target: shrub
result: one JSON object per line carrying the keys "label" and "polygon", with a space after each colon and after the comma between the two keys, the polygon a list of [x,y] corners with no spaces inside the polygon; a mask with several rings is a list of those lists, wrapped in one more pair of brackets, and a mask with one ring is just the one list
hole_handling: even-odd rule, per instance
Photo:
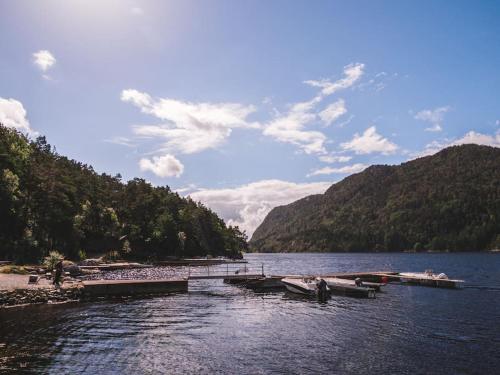
{"label": "shrub", "polygon": [[64,259],[64,255],[55,250],[51,251],[50,251],[48,256],[44,258],[44,262],[43,263],[46,268],[51,271],[60,260]]}
{"label": "shrub", "polygon": [[85,260],[87,257],[86,253],[82,248],[80,251],[79,249],[78,256],[79,260]]}
{"label": "shrub", "polygon": [[104,261],[115,261],[119,259],[120,259],[120,255],[118,251],[112,250],[105,254],[103,258]]}

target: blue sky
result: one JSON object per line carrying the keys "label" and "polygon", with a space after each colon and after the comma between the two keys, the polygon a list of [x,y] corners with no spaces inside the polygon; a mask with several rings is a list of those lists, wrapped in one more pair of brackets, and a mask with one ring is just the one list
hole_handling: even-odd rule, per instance
{"label": "blue sky", "polygon": [[332,183],[373,164],[395,164],[436,151],[450,144],[479,143],[500,147],[500,111],[498,91],[500,84],[500,3],[493,1],[150,1],[0,1],[0,122],[34,135],[43,133],[60,153],[92,165],[98,172],[121,173],[125,180],[140,176],[156,185],[167,185],[183,194],[189,194],[251,233],[271,208],[326,189]]}

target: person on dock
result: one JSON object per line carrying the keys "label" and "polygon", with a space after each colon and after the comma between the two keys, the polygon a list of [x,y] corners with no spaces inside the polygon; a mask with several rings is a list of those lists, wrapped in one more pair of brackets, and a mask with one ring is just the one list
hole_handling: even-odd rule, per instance
{"label": "person on dock", "polygon": [[63,261],[61,258],[56,264],[54,268],[55,272],[53,283],[56,287],[60,287],[60,283],[62,275],[63,269]]}

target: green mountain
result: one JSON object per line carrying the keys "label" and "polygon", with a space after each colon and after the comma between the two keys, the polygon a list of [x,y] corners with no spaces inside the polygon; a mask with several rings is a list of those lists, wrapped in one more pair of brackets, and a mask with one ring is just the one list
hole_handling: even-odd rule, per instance
{"label": "green mountain", "polygon": [[486,146],[462,145],[447,148],[434,155],[420,158],[397,166],[375,165],[358,174],[352,175],[333,185],[323,195],[312,195],[285,206],[276,207],[268,215],[252,236],[250,244],[251,251],[270,252],[340,252],[429,250],[476,251],[500,248],[500,149]]}
{"label": "green mountain", "polygon": [[154,187],[142,179],[134,179],[125,183],[121,181],[121,175],[97,174],[92,167],[60,155],[49,145],[44,136],[32,141],[19,133],[0,124],[0,260],[14,260],[18,262],[37,262],[51,250],[58,250],[71,259],[85,253],[89,255],[109,253],[119,257],[135,259],[160,259],[170,256],[221,255],[235,257],[247,249],[246,236],[236,227],[227,226],[216,214],[201,204],[179,196],[168,187]]}

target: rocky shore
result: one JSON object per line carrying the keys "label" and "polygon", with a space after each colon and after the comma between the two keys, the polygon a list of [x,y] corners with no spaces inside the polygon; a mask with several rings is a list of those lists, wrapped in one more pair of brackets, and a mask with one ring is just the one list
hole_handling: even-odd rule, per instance
{"label": "rocky shore", "polygon": [[58,303],[70,301],[78,301],[81,296],[81,287],[78,285],[62,288],[32,288],[8,290],[0,290],[0,308],[5,307],[21,305],[47,303]]}

